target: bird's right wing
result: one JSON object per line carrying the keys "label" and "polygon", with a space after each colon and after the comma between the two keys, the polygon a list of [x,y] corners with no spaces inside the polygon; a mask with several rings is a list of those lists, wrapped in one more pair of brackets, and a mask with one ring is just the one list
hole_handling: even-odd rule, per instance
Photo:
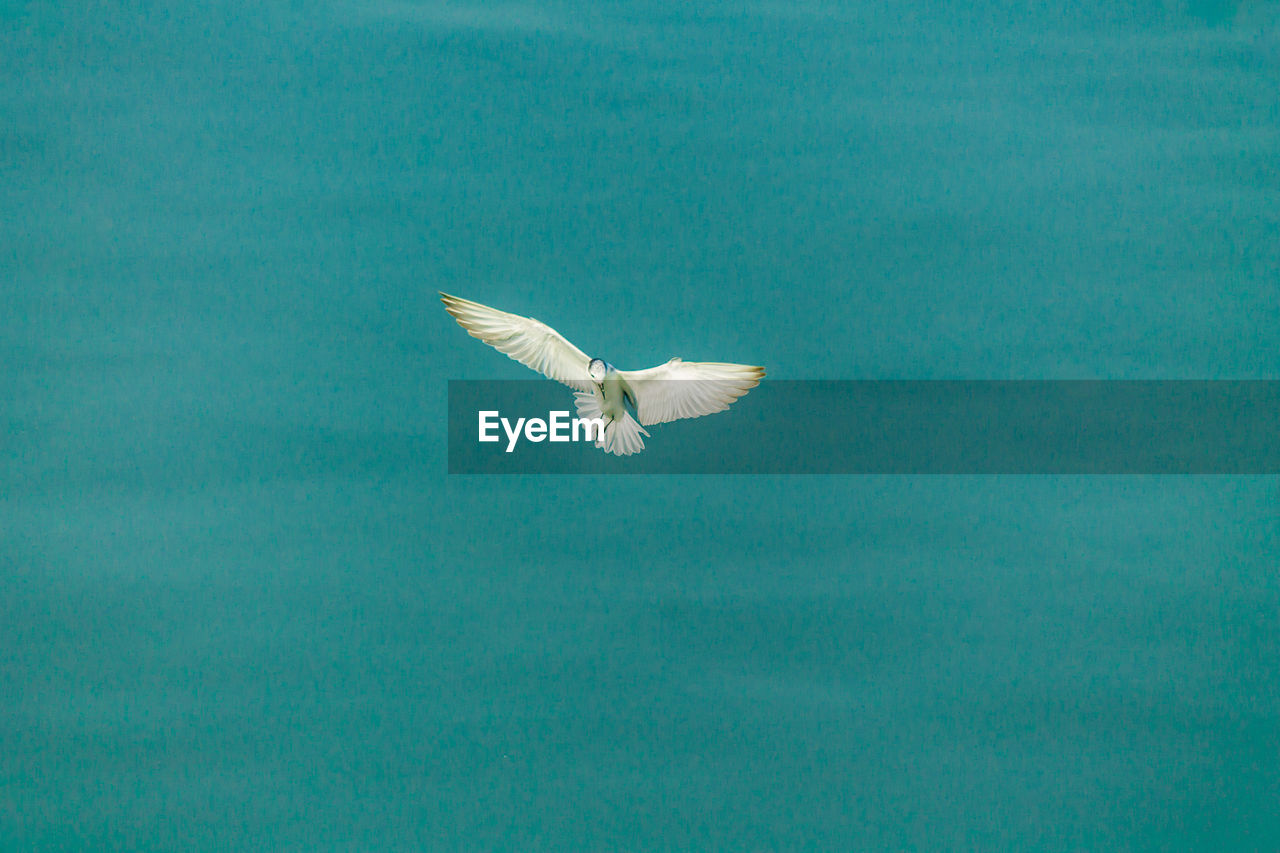
{"label": "bird's right wing", "polygon": [[508,313],[441,292],[441,299],[446,309],[468,333],[524,365],[533,369],[578,391],[591,391],[595,386],[588,373],[589,357],[552,328],[535,319]]}
{"label": "bird's right wing", "polygon": [[737,399],[758,385],[765,372],[762,367],[731,363],[687,362],[674,358],[664,364],[642,371],[618,371],[634,394],[639,422],[646,426],[686,418],[698,417],[726,410]]}

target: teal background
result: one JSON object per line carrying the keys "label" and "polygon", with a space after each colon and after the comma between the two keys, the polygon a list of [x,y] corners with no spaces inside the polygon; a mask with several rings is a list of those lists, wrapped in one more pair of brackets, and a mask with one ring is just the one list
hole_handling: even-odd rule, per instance
{"label": "teal background", "polygon": [[1276,378],[1280,364],[1280,12],[1274,2],[1018,3],[722,3],[128,2],[0,4],[0,774],[0,849],[1274,849],[1280,845],[1279,499],[1275,478],[1085,477],[683,478],[447,477],[445,380],[526,378],[523,368],[465,336],[435,301],[437,288],[539,318],[623,368],[673,357],[758,362],[782,379]]}

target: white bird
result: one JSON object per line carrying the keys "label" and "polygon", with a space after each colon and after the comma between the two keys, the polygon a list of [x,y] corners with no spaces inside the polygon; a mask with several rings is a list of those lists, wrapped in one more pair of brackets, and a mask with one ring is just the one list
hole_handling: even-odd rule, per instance
{"label": "white bird", "polygon": [[[509,313],[440,292],[445,308],[467,332],[517,361],[574,389],[579,418],[603,418],[607,425],[594,444],[615,455],[630,455],[645,449],[642,437],[650,434],[642,427],[721,412],[756,385],[765,374],[763,367],[720,362],[686,362],[674,357],[664,364],[644,370],[622,371],[602,359],[589,357],[552,328],[535,319]],[[634,408],[635,418],[627,408]]]}

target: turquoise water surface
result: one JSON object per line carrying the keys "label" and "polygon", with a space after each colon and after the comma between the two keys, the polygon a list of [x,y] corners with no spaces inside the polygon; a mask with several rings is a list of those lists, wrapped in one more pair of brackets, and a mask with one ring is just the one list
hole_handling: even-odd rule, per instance
{"label": "turquoise water surface", "polygon": [[1041,11],[1016,3],[390,2],[30,3],[0,3],[0,416],[0,850],[828,849],[1265,850],[1280,848],[1280,490],[1270,477],[478,477],[446,475],[446,380],[527,378],[526,370],[466,336],[440,308],[437,289],[537,317],[623,368],[682,358],[763,363],[775,379],[1280,379],[1280,6],[1273,2],[1092,2]]}

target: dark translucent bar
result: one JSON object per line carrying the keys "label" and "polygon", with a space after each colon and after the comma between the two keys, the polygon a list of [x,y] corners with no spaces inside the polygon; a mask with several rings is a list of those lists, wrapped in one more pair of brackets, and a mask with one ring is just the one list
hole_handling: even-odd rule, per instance
{"label": "dark translucent bar", "polygon": [[1083,474],[1277,474],[1280,466],[1280,380],[1089,381],[766,381],[721,413],[649,427],[645,451],[631,457],[613,457],[585,442],[532,443],[521,437],[511,452],[500,426],[498,443],[478,442],[478,411],[498,411],[512,422],[521,417],[546,419],[551,410],[575,416],[573,392],[555,382],[532,381],[451,381],[449,387],[449,472],[461,474]]}

